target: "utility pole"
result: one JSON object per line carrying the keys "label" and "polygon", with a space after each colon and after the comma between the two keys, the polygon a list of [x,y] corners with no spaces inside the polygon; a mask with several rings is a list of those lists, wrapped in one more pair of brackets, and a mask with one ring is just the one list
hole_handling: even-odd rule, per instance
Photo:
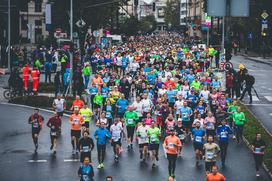
{"label": "utility pole", "polygon": [[73,47],[73,0],[70,0],[70,39],[71,43],[70,48],[70,86],[69,93],[72,94],[72,86],[73,70],[73,49],[72,51]]}
{"label": "utility pole", "polygon": [[10,25],[11,21],[11,14],[10,5],[11,7],[10,2],[12,0],[8,0],[8,71],[11,72],[11,61],[10,57],[11,59],[10,55],[11,39],[11,29]]}

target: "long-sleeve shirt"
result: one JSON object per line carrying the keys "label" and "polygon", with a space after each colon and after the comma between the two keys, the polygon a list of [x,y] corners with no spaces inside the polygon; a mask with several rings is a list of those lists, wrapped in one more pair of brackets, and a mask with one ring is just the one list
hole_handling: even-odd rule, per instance
{"label": "long-sleeve shirt", "polygon": [[223,142],[225,141],[228,141],[229,137],[230,136],[228,135],[233,133],[231,129],[228,125],[222,125],[218,126],[218,127],[216,131],[216,135],[220,138],[218,139]]}
{"label": "long-sleeve shirt", "polygon": [[239,112],[235,112],[233,115],[233,120],[235,124],[236,125],[243,126],[244,125],[246,120],[245,117],[244,113],[243,112],[237,113]]}
{"label": "long-sleeve shirt", "polygon": [[111,134],[108,129],[104,128],[99,128],[95,131],[94,136],[97,141],[97,144],[100,145],[105,145],[107,140],[108,139],[106,138],[111,139]]}

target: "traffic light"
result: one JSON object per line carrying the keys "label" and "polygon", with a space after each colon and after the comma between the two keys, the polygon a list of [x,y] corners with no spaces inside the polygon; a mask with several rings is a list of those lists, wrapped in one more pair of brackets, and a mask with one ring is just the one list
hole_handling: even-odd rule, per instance
{"label": "traffic light", "polygon": [[156,7],[156,3],[154,1],[153,3],[153,11],[155,11]]}

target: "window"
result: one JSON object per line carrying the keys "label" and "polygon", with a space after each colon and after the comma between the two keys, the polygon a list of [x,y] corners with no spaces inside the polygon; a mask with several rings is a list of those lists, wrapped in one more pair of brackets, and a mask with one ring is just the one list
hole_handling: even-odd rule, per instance
{"label": "window", "polygon": [[42,0],[35,0],[35,12],[41,12],[42,10]]}
{"label": "window", "polygon": [[42,26],[42,21],[40,20],[35,20],[35,26]]}
{"label": "window", "polygon": [[23,16],[21,16],[21,30],[26,30],[29,28],[27,27],[28,21],[23,18]]}

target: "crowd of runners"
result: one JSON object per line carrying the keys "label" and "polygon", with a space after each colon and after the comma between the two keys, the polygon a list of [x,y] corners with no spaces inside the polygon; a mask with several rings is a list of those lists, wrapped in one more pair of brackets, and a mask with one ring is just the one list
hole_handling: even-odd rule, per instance
{"label": "crowd of runners", "polygon": [[[237,100],[240,95],[240,90],[232,90],[234,86],[229,86],[231,80],[235,85],[233,77],[238,76],[241,82],[247,81],[248,73],[241,64],[239,73],[232,69],[224,70],[227,75],[227,84],[215,73],[220,67],[216,55],[219,51],[211,47],[199,46],[192,40],[185,39],[178,34],[163,33],[158,35],[135,37],[125,44],[105,49],[96,48],[88,51],[81,73],[88,99],[84,100],[77,95],[70,110],[74,113],[70,116],[72,155],[80,154],[81,165],[78,171],[82,181],[93,180],[94,175],[92,151],[96,145],[98,157],[98,170],[105,167],[104,161],[106,153],[106,146],[109,141],[113,149],[113,159],[117,164],[123,151],[132,151],[138,144],[140,161],[146,163],[150,162],[150,166],[154,169],[160,165],[159,149],[163,149],[169,163],[168,168],[169,180],[174,180],[176,169],[176,160],[183,156],[182,151],[185,142],[192,142],[195,152],[195,163],[197,168],[202,162],[205,166],[207,181],[227,180],[224,176],[218,172],[218,165],[223,168],[225,167],[227,155],[228,144],[233,138],[239,145],[242,141],[243,129],[247,119],[241,109]],[[65,101],[59,94],[52,104],[56,113],[46,124],[50,128],[51,144],[51,150],[55,156],[57,152],[57,139],[61,134],[61,119],[66,108]],[[256,176],[259,176],[259,168],[262,162],[265,146],[259,133],[253,143],[252,149],[256,163]],[[36,153],[38,148],[38,136],[43,124],[43,117],[39,114],[39,110],[35,110],[36,112],[29,118],[29,122],[32,126],[33,139]],[[255,82],[251,80],[245,87],[251,87]],[[96,127],[94,132],[90,132],[90,126]],[[220,164],[218,164],[218,157],[220,157]]]}

